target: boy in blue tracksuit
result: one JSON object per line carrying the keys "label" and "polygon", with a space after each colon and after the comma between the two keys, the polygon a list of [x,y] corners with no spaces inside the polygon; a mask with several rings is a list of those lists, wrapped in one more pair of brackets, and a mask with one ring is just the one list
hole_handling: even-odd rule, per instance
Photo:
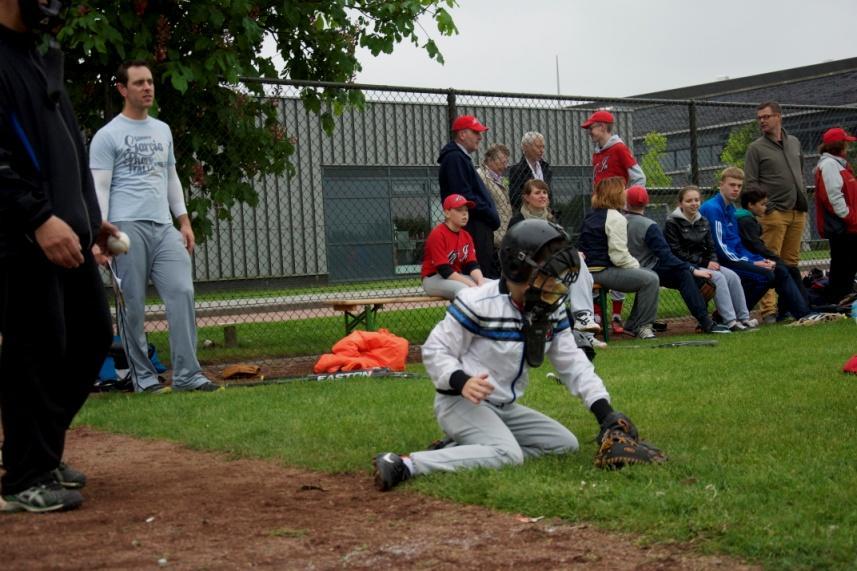
{"label": "boy in blue tracksuit", "polygon": [[798,290],[784,264],[778,264],[748,250],[741,239],[734,203],[738,201],[743,186],[744,174],[742,169],[730,166],[721,173],[719,193],[705,202],[700,208],[700,214],[709,221],[717,254],[720,264],[734,270],[741,279],[748,307],[752,309],[770,287],[774,287],[788,310],[798,320],[810,314],[810,309]]}
{"label": "boy in blue tracksuit", "polygon": [[628,250],[639,262],[641,267],[652,270],[658,275],[661,286],[678,290],[688,308],[698,323],[698,331],[704,333],[730,333],[731,329],[725,325],[715,324],[708,314],[706,301],[700,292],[696,279],[704,279],[711,278],[710,270],[702,269],[680,259],[673,254],[658,224],[643,214],[649,201],[648,193],[643,186],[636,185],[626,190],[626,217],[628,221]]}

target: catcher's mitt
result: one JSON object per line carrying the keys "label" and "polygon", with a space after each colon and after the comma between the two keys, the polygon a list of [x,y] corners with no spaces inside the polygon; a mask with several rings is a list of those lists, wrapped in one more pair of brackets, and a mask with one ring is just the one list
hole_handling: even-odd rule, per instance
{"label": "catcher's mitt", "polygon": [[652,444],[640,440],[637,429],[627,416],[617,411],[610,414],[603,422],[598,437],[599,450],[596,454],[594,461],[596,467],[604,469],[619,469],[629,464],[639,464],[662,463],[668,459],[664,453]]}
{"label": "catcher's mitt", "polygon": [[629,464],[641,464],[662,463],[669,459],[663,452],[651,444],[641,441],[631,439],[627,433],[619,430],[613,430],[604,434],[594,461],[596,467],[604,469],[619,469]]}
{"label": "catcher's mitt", "polygon": [[710,301],[714,297],[716,290],[716,285],[709,279],[704,279],[703,283],[700,285],[699,289],[700,293],[706,302]]}
{"label": "catcher's mitt", "polygon": [[619,411],[612,412],[602,421],[600,430],[596,440],[600,444],[605,434],[615,430],[626,433],[632,440],[639,441],[639,434],[637,428],[629,418]]}
{"label": "catcher's mitt", "polygon": [[222,375],[223,379],[253,379],[262,378],[261,371],[261,367],[257,365],[239,363],[228,366],[223,370]]}

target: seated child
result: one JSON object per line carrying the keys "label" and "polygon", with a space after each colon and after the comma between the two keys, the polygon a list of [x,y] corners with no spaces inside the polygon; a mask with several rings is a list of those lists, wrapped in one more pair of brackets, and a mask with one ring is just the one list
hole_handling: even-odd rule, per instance
{"label": "seated child", "polygon": [[758,327],[758,321],[750,317],[740,277],[732,270],[719,264],[708,220],[699,214],[701,199],[700,190],[695,186],[686,186],[678,192],[678,207],[667,217],[664,233],[668,244],[673,253],[680,259],[690,263],[697,268],[708,270],[711,274],[711,280],[716,286],[714,300],[716,308],[722,322],[733,331]]}
{"label": "seated child", "polygon": [[748,308],[753,307],[771,287],[775,288],[782,304],[801,323],[817,323],[818,316],[813,314],[784,265],[749,251],[741,240],[734,204],[738,202],[744,180],[744,171],[736,167],[727,167],[720,175],[719,193],[706,201],[700,206],[699,213],[708,220],[719,261],[740,276]]}
{"label": "seated child", "polygon": [[643,214],[650,200],[645,187],[635,185],[626,190],[626,217],[628,221],[628,250],[639,262],[641,267],[654,271],[658,276],[662,286],[678,290],[689,310],[698,323],[697,330],[704,333],[731,333],[731,329],[724,325],[714,323],[708,314],[706,301],[703,297],[695,278],[711,279],[711,272],[679,259],[672,252],[658,224]]}
{"label": "seated child", "polygon": [[[756,218],[765,214],[768,200],[766,191],[756,185],[743,189],[740,198],[741,208],[736,208],[736,215],[740,237],[743,244],[750,251],[785,267],[804,299],[809,303],[809,297],[804,287],[799,268],[787,265],[776,253],[769,249],[762,239],[763,228]],[[780,313],[783,313],[783,308],[780,308]]]}
{"label": "seated child", "polygon": [[469,209],[476,204],[459,194],[451,194],[442,202],[445,221],[434,228],[427,238],[424,247],[424,259],[421,273],[423,290],[429,295],[444,297],[452,300],[460,290],[470,287],[474,287],[486,282],[478,264],[473,239],[463,227],[468,223]]}
{"label": "seated child", "polygon": [[423,363],[436,388],[434,409],[439,424],[456,445],[402,456],[388,451],[374,457],[375,486],[384,492],[413,477],[439,471],[456,471],[480,467],[497,468],[547,454],[566,454],[578,450],[578,439],[562,423],[519,403],[528,384],[528,369],[540,366],[547,355],[563,385],[591,411],[603,429],[619,419],[628,419],[612,409],[606,388],[582,350],[575,345],[564,309],[565,296],[577,273],[578,257],[561,227],[543,220],[525,220],[508,229],[500,248],[501,277],[477,288],[463,289],[452,303],[444,319],[435,326],[422,348]]}

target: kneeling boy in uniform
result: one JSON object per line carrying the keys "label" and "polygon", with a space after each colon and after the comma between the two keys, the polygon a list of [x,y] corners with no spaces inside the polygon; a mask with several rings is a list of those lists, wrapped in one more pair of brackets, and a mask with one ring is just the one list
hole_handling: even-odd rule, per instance
{"label": "kneeling boy in uniform", "polygon": [[593,414],[601,426],[601,449],[595,463],[602,467],[617,467],[627,463],[646,463],[665,459],[658,450],[639,442],[636,430],[628,418],[612,409],[608,392],[585,354],[576,346],[563,303],[578,272],[579,258],[562,227],[546,221],[534,219],[522,221],[508,230],[500,246],[501,279],[461,291],[450,306],[444,319],[433,329],[422,348],[423,361],[436,389],[434,408],[440,426],[456,445],[403,456],[390,452],[375,456],[375,486],[383,492],[415,476],[437,471],[454,471],[480,467],[497,468],[547,454],[565,454],[578,450],[578,440],[562,423],[517,402],[528,384],[528,367],[540,367],[546,354],[556,370],[557,377]]}

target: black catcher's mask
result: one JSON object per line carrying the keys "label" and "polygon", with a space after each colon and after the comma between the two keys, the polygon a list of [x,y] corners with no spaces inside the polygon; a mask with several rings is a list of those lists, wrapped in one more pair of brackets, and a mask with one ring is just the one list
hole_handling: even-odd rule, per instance
{"label": "black catcher's mask", "polygon": [[571,284],[577,279],[581,261],[577,252],[569,243],[567,235],[561,227],[543,220],[525,220],[510,228],[503,240],[500,251],[500,259],[503,276],[514,283],[525,283],[529,286],[524,295],[523,332],[525,340],[525,356],[528,364],[533,367],[539,367],[544,359],[545,343],[551,327],[550,317],[566,300]]}

